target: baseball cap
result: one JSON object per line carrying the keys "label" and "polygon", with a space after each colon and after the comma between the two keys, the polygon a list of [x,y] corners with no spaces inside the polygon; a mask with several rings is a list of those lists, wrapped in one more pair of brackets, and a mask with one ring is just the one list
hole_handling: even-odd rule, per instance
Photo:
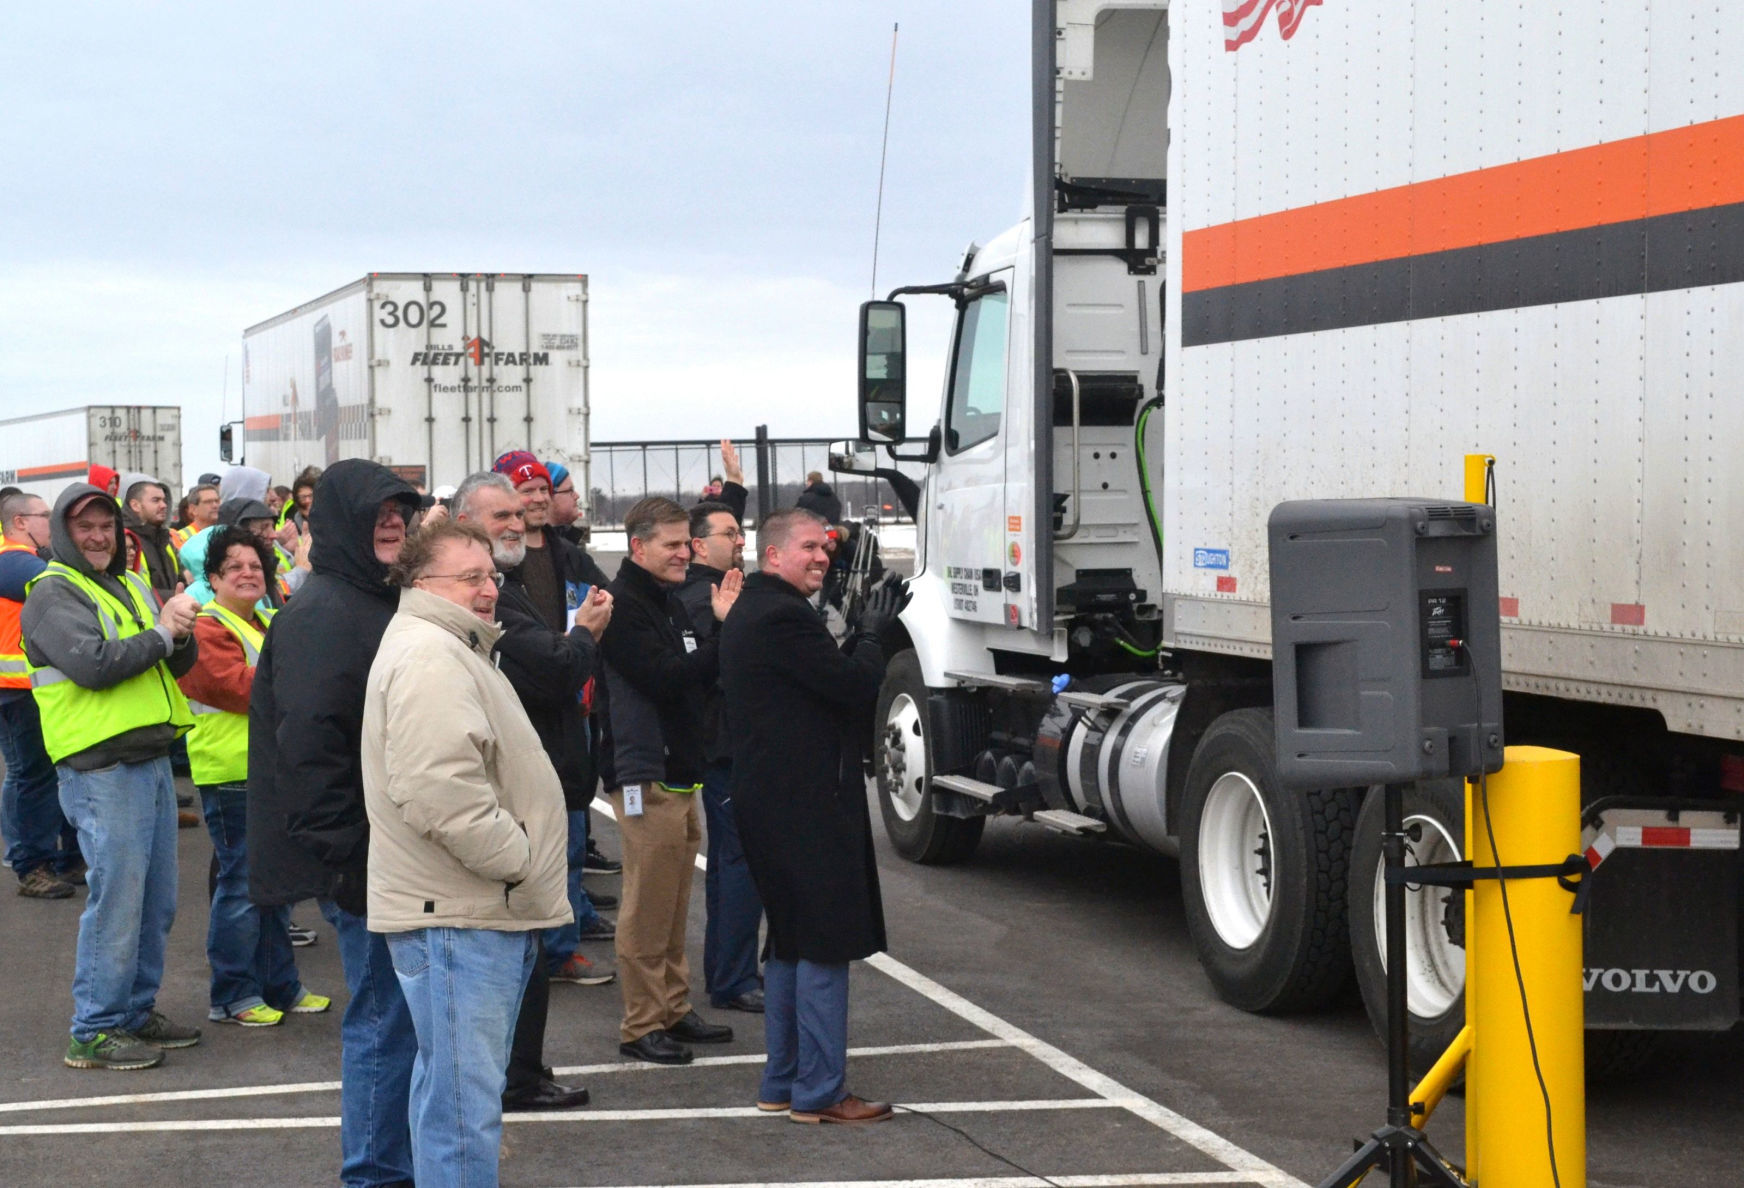
{"label": "baseball cap", "polygon": [[553,490],[562,485],[569,477],[569,472],[566,466],[561,463],[553,461],[544,462]]}
{"label": "baseball cap", "polygon": [[554,485],[547,469],[532,453],[524,450],[515,450],[504,453],[496,459],[493,468],[494,472],[507,476],[513,485],[518,486],[534,479],[543,479],[549,487]]}

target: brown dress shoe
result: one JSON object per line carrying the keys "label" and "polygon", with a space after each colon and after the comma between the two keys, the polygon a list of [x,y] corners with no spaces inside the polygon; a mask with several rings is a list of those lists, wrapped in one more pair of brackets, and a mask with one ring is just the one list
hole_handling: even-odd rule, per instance
{"label": "brown dress shoe", "polygon": [[891,1119],[893,1111],[891,1103],[864,1101],[852,1095],[848,1095],[841,1101],[827,1109],[814,1111],[792,1110],[789,1115],[791,1121],[801,1123],[822,1123],[856,1125],[880,1122]]}
{"label": "brown dress shoe", "polygon": [[188,810],[178,810],[178,827],[183,829],[196,827],[204,823],[201,814]]}

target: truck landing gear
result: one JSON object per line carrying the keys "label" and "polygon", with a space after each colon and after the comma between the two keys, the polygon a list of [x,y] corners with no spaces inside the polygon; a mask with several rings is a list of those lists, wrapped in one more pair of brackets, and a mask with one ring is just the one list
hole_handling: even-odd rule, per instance
{"label": "truck landing gear", "polygon": [[1347,789],[1299,795],[1279,786],[1273,755],[1273,722],[1270,710],[1244,709],[1223,714],[1207,729],[1192,758],[1184,788],[1181,873],[1188,925],[1199,958],[1220,997],[1243,1010],[1285,1013],[1324,1005],[1342,990],[1351,969],[1346,914],[1346,879],[1358,797]]}
{"label": "truck landing gear", "polygon": [[926,688],[915,653],[904,650],[890,661],[879,696],[876,714],[875,758],[881,815],[894,848],[906,859],[924,864],[951,864],[967,860],[979,842],[985,823],[985,817],[955,818],[935,812],[931,783],[932,768]]}

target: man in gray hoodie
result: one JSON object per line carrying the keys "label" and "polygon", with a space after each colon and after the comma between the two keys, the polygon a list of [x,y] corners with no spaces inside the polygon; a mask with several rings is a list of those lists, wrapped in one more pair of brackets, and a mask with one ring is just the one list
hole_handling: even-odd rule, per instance
{"label": "man in gray hoodie", "polygon": [[74,1013],[65,1064],[77,1068],[138,1069],[162,1063],[162,1049],[193,1046],[201,1038],[198,1029],[174,1024],[155,1009],[167,941],[176,906],[176,799],[169,759],[170,746],[193,724],[188,704],[175,683],[198,659],[192,631],[199,606],[186,594],[176,593],[159,606],[145,580],[125,568],[121,511],[112,498],[89,484],[74,484],[59,497],[51,516],[51,563],[29,582],[21,619],[27,669],[40,716],[45,749],[57,768],[63,813],[78,832],[90,894],[80,922],[73,987]]}

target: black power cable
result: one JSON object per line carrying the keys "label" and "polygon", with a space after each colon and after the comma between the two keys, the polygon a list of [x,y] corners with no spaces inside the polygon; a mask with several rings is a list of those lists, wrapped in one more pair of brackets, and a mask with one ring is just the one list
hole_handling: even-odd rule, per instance
{"label": "black power cable", "polygon": [[915,1115],[929,1120],[941,1127],[958,1135],[989,1157],[1029,1177],[1039,1180],[1052,1188],[1062,1188],[1057,1182],[1050,1178],[1030,1170],[1019,1163],[989,1148],[966,1131],[927,1112],[899,1104],[892,1107],[899,1112]]}

